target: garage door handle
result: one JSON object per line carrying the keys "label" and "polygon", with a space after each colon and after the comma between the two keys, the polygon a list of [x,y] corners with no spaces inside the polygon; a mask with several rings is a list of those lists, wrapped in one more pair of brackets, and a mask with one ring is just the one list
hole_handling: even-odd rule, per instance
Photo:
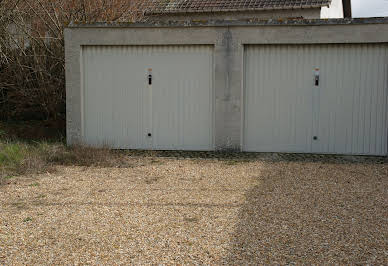
{"label": "garage door handle", "polygon": [[150,137],[153,135],[150,133],[148,133],[147,136]]}
{"label": "garage door handle", "polygon": [[148,75],[148,85],[152,85],[152,75],[150,75],[152,74]]}
{"label": "garage door handle", "polygon": [[319,68],[316,68],[314,72],[314,80],[315,86],[319,86],[320,75],[320,71]]}

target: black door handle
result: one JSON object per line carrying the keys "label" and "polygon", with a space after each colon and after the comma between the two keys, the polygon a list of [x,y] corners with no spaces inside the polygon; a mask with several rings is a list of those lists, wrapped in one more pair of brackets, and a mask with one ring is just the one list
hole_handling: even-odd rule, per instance
{"label": "black door handle", "polygon": [[153,135],[150,133],[147,134],[149,138],[150,137]]}

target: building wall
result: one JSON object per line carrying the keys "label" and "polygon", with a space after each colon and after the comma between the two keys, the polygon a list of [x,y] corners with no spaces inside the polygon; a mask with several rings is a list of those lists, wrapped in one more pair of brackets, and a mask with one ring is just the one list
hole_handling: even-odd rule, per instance
{"label": "building wall", "polygon": [[202,20],[230,20],[253,19],[276,19],[299,18],[312,19],[316,18],[320,18],[320,8],[311,8],[309,9],[304,9],[282,10],[261,11],[249,12],[226,12],[204,13],[195,13],[173,14],[167,14],[150,16],[148,20],[155,21],[179,21]]}
{"label": "building wall", "polygon": [[21,30],[18,26],[14,24],[10,24],[6,29],[10,37],[10,47],[16,49],[22,49],[26,48],[30,46],[30,39],[29,35],[31,31],[29,27],[26,27],[28,31],[26,33]]}
{"label": "building wall", "polygon": [[344,17],[343,10],[343,5],[342,1],[344,0],[332,0],[332,2],[330,6],[328,7],[323,7],[321,11],[321,18],[342,18]]}
{"label": "building wall", "polygon": [[101,24],[69,27],[65,29],[67,106],[67,140],[70,145],[82,142],[81,129],[82,96],[81,83],[81,46],[86,45],[167,45],[202,44],[214,46],[215,134],[215,145],[218,150],[227,149],[240,150],[242,142],[242,103],[243,63],[244,45],[253,44],[282,44],[377,43],[388,43],[388,20],[367,23],[363,20],[355,20],[351,23],[338,21],[316,21],[296,21],[293,25],[286,25],[287,22],[275,24],[265,24],[246,22],[225,22],[190,25],[186,23],[176,24],[161,24],[157,26],[150,24],[121,24],[113,25]]}

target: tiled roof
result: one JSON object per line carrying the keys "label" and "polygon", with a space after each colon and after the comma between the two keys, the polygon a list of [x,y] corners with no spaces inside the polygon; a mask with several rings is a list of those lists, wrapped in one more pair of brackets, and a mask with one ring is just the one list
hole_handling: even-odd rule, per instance
{"label": "tiled roof", "polygon": [[149,14],[168,13],[177,13],[200,12],[238,11],[268,10],[277,9],[290,9],[309,8],[327,6],[331,3],[331,0],[142,0],[139,9]]}

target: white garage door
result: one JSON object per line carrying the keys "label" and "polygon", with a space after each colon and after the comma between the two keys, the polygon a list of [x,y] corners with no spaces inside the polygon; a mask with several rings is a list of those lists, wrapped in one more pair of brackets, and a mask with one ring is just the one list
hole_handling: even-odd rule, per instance
{"label": "white garage door", "polygon": [[109,147],[125,149],[160,149],[213,150],[213,99],[212,80],[213,50],[211,46],[85,46],[82,50],[83,76],[83,127],[82,131],[84,142],[89,145],[96,146],[105,145]]}
{"label": "white garage door", "polygon": [[[247,151],[349,154],[381,155],[387,154],[387,74],[388,50],[386,44],[380,44],[356,45],[258,45],[246,46],[245,56],[244,123],[243,149]],[[314,80],[317,75],[319,80]]]}

